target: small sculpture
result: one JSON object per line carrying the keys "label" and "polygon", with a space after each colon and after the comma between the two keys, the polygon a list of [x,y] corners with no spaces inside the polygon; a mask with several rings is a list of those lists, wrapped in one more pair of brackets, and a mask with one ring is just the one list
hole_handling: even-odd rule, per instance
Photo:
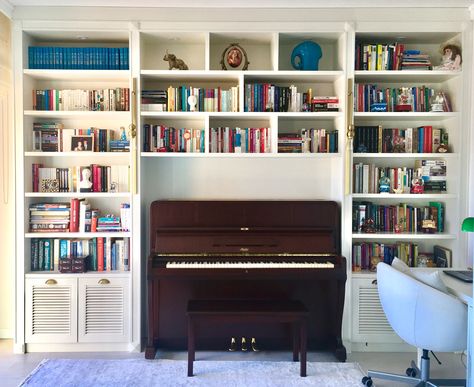
{"label": "small sculpture", "polygon": [[169,63],[169,70],[171,70],[175,68],[179,70],[188,70],[188,67],[182,59],[178,59],[174,54],[170,54],[167,50],[166,53],[163,59],[164,61],[168,61]]}
{"label": "small sculpture", "polygon": [[365,220],[361,226],[361,232],[364,233],[376,233],[376,229],[374,220],[371,218],[369,218]]}
{"label": "small sculpture", "polygon": [[314,71],[319,69],[319,61],[322,56],[322,50],[319,44],[308,40],[309,41],[304,41],[296,46],[293,50],[291,56],[291,63],[293,67],[297,70],[307,70]]}
{"label": "small sculpture", "polygon": [[444,105],[444,98],[442,94],[442,93],[439,92],[437,93],[431,97],[430,101],[431,107],[431,111],[434,112],[443,112],[444,110],[443,103]]}
{"label": "small sculpture", "polygon": [[381,174],[381,176],[379,180],[379,193],[389,193],[390,191],[390,178],[386,176],[384,171],[382,169]]}
{"label": "small sculpture", "polygon": [[436,70],[446,70],[457,71],[461,70],[462,56],[460,47],[456,45],[452,44],[448,44],[444,46],[442,51],[443,53],[442,59],[440,65],[433,68]]}

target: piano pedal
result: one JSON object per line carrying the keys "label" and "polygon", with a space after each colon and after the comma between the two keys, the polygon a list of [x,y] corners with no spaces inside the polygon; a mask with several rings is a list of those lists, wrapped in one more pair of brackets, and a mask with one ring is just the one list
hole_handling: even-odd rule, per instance
{"label": "piano pedal", "polygon": [[258,347],[257,348],[256,340],[255,338],[251,338],[251,347],[253,352],[258,352],[260,351]]}
{"label": "piano pedal", "polygon": [[236,340],[233,336],[231,339],[230,348],[229,346],[228,351],[232,352],[236,351]]}
{"label": "piano pedal", "polygon": [[247,345],[246,338],[244,337],[242,337],[241,346],[241,350],[245,352],[246,351],[248,350]]}

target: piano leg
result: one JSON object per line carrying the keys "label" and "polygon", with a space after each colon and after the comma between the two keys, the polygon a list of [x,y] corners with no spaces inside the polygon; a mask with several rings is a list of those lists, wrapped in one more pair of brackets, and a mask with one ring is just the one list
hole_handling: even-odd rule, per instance
{"label": "piano leg", "polygon": [[154,298],[155,290],[156,285],[154,280],[148,280],[148,332],[147,342],[145,350],[145,359],[154,359],[156,355],[155,336],[158,332],[155,332],[155,314],[157,311],[158,305],[155,305],[155,301],[159,301]]}
{"label": "piano leg", "polygon": [[345,362],[347,358],[346,348],[344,347],[341,334],[342,332],[342,324],[344,304],[345,294],[345,281],[338,281],[334,288],[334,294],[337,294],[337,301],[335,304],[336,309],[333,314],[336,318],[334,326],[335,348],[335,355],[338,360],[342,362]]}
{"label": "piano leg", "polygon": [[300,376],[302,377],[306,377],[307,375],[307,369],[306,371],[307,363],[307,323],[306,319],[302,319],[304,320],[300,322]]}
{"label": "piano leg", "polygon": [[293,362],[297,362],[299,358],[299,354],[300,346],[299,341],[300,337],[299,324],[295,322],[295,323],[292,324],[293,344]]}

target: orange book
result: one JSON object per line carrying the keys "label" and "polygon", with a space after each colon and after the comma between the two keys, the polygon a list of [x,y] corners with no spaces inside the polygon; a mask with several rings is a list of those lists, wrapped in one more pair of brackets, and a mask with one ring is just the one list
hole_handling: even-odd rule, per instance
{"label": "orange book", "polygon": [[104,271],[104,238],[102,237],[98,237],[97,240],[97,265],[98,271]]}

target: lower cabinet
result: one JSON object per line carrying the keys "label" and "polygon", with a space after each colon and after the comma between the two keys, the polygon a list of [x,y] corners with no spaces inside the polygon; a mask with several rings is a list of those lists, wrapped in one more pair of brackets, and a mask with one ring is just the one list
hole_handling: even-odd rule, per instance
{"label": "lower cabinet", "polygon": [[130,338],[130,294],[129,277],[102,276],[86,277],[46,277],[38,278],[26,278],[25,313],[26,330],[25,335],[25,343],[88,343],[93,342],[108,343],[127,342]]}
{"label": "lower cabinet", "polygon": [[379,298],[375,274],[353,274],[352,279],[352,341],[356,343],[363,343],[367,345],[379,343],[404,343],[395,332],[394,332],[386,318]]}

